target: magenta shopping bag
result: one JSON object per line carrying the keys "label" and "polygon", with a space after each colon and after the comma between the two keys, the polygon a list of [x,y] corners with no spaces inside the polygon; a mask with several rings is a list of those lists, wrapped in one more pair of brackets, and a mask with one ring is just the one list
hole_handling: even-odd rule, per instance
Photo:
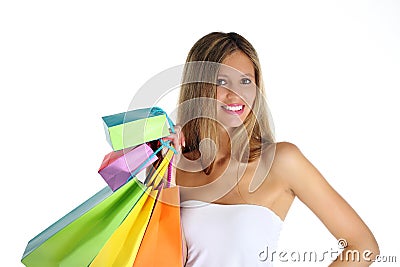
{"label": "magenta shopping bag", "polygon": [[151,148],[147,144],[143,144],[133,148],[111,152],[105,156],[98,172],[103,178],[112,190],[114,191],[126,183],[128,180],[157,160],[157,156],[156,156]]}

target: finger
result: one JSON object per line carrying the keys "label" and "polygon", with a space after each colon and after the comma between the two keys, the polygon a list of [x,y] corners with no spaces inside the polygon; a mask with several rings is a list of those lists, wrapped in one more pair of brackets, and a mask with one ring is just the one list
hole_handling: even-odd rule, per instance
{"label": "finger", "polygon": [[174,126],[176,127],[174,127],[176,131],[181,131],[182,130],[182,126],[178,124],[176,125]]}
{"label": "finger", "polygon": [[185,140],[182,130],[182,126],[178,124],[176,125],[175,126],[175,130],[178,138],[179,146],[184,146],[185,144],[184,145]]}
{"label": "finger", "polygon": [[178,136],[175,136],[174,140],[173,138],[173,143],[174,147],[178,152],[179,154],[181,151],[181,146]]}
{"label": "finger", "polygon": [[179,143],[180,141],[180,143],[184,148],[185,146],[185,138],[183,134],[184,133],[181,133]]}
{"label": "finger", "polygon": [[181,143],[177,135],[175,134],[170,134],[172,135],[162,138],[163,141],[171,141],[173,146],[177,151],[178,153],[181,152]]}
{"label": "finger", "polygon": [[[180,125],[175,125],[173,128],[174,132],[177,133],[181,132],[182,128]],[[169,132],[172,133],[172,129],[170,128],[169,127]]]}
{"label": "finger", "polygon": [[177,136],[178,140],[180,139],[181,131],[182,130],[180,125],[177,125],[174,127],[176,136]]}
{"label": "finger", "polygon": [[182,132],[182,126],[178,124],[176,125],[175,125],[173,129],[175,132],[176,133],[172,133],[172,129],[170,128],[169,127],[170,135],[168,136],[163,138],[164,142],[166,140],[171,140],[174,147],[178,152],[178,153],[181,152],[182,148],[182,146],[185,146],[185,139]]}

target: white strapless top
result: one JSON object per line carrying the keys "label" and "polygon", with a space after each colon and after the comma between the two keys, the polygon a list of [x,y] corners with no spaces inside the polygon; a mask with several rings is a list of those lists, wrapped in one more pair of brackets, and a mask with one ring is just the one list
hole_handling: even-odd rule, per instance
{"label": "white strapless top", "polygon": [[237,204],[229,205],[203,202],[198,200],[188,200],[181,203],[181,221],[188,251],[186,267],[240,267],[271,266],[270,257],[266,259],[265,254],[267,250],[269,254],[277,249],[277,244],[283,221],[272,211],[266,207],[250,204]]}

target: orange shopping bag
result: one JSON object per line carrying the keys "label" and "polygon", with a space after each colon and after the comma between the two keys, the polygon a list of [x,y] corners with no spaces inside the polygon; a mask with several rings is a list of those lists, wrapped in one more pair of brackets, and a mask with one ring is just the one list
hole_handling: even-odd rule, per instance
{"label": "orange shopping bag", "polygon": [[177,186],[168,188],[162,188],[154,208],[152,216],[147,228],[134,263],[132,267],[183,267],[182,242],[181,232],[179,191]]}

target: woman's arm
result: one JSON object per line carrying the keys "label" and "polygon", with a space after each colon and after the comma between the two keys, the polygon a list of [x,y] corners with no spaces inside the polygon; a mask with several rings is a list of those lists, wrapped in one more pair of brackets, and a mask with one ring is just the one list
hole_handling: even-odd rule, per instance
{"label": "woman's arm", "polygon": [[[274,174],[279,176],[299,199],[314,212],[336,239],[346,239],[348,246],[342,251],[342,257],[339,256],[330,266],[369,266],[372,262],[365,261],[362,256],[362,253],[367,250],[372,251],[368,256],[372,261],[379,253],[379,247],[372,233],[367,226],[353,209],[328,183],[321,174],[306,158],[294,144],[287,142],[281,142],[277,144],[274,162],[275,168]],[[348,257],[352,250],[358,250],[360,254],[360,262],[346,260],[346,252]]]}

